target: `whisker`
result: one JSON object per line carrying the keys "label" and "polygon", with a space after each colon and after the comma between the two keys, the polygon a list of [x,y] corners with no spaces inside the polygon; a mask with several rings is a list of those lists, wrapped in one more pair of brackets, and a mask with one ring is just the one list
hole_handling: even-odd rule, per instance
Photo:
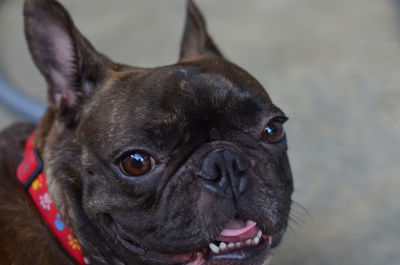
{"label": "whisker", "polygon": [[294,236],[292,237],[296,237],[296,233],[295,229],[291,226],[291,222],[290,224],[289,222],[287,226],[288,230],[290,230],[290,233]]}
{"label": "whisker", "polygon": [[292,202],[294,206],[299,208],[301,210],[298,212],[302,212],[306,214],[311,220],[313,219],[311,213],[303,206],[299,203],[293,200]]}

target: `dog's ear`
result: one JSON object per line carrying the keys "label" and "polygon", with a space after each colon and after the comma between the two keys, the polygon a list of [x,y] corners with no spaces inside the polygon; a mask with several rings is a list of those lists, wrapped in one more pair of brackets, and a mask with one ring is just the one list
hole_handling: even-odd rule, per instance
{"label": "dog's ear", "polygon": [[206,28],[206,24],[204,19],[200,11],[197,7],[192,0],[187,0],[187,10],[186,21],[183,38],[181,44],[180,57],[180,61],[187,61],[203,57],[210,56],[222,56],[221,52],[218,49],[209,35]]}
{"label": "dog's ear", "polygon": [[26,0],[24,6],[25,28],[25,32],[31,54],[36,65],[44,76],[48,84],[49,89],[48,98],[50,106],[57,114],[58,118],[67,122],[71,122],[79,108],[79,104],[87,97],[99,81],[104,71],[112,63],[106,57],[98,53],[87,40],[83,37],[75,26],[67,11],[58,2],[51,0]]}

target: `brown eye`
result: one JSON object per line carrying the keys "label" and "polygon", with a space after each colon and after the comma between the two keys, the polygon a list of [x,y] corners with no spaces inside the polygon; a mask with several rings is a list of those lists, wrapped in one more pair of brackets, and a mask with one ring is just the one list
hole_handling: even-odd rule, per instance
{"label": "brown eye", "polygon": [[262,134],[262,138],[270,143],[274,144],[279,142],[284,138],[285,134],[283,127],[283,123],[281,121],[275,120],[273,121],[271,121],[265,128]]}
{"label": "brown eye", "polygon": [[155,160],[150,156],[144,153],[140,152],[135,152],[128,155],[118,163],[121,170],[125,175],[130,176],[139,176],[144,174],[148,172],[154,168],[155,164]]}

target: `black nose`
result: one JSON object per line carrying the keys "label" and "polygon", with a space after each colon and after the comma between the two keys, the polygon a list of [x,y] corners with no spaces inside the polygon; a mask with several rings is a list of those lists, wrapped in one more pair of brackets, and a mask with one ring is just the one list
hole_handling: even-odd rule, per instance
{"label": "black nose", "polygon": [[232,150],[222,149],[224,150],[216,150],[208,153],[204,159],[200,170],[197,174],[198,176],[207,181],[204,183],[205,187],[214,193],[225,198],[231,198],[233,195],[237,200],[248,186],[250,180],[242,175],[249,167],[249,163],[245,156]]}

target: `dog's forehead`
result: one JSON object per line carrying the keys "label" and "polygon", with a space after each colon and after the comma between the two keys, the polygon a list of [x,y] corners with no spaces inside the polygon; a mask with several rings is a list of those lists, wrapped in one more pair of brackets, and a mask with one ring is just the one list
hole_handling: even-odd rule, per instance
{"label": "dog's forehead", "polygon": [[118,79],[111,88],[111,90],[128,87],[131,89],[124,89],[121,94],[125,93],[134,100],[138,99],[150,101],[164,107],[171,106],[175,106],[180,100],[184,101],[190,99],[194,101],[190,108],[206,103],[210,106],[219,106],[225,103],[236,104],[240,104],[244,101],[252,100],[255,105],[273,106],[268,95],[260,83],[253,77],[243,69],[221,58],[213,58],[193,62],[181,63],[174,65],[156,68],[147,70],[144,75],[126,75]]}
{"label": "dog's forehead", "polygon": [[101,95],[95,106],[91,106],[89,113],[96,113],[99,119],[106,119],[110,128],[124,132],[129,127],[133,130],[146,131],[163,134],[171,134],[172,131],[185,129],[194,130],[206,130],[212,127],[239,127],[256,125],[265,111],[274,107],[268,95],[262,86],[248,73],[235,65],[220,59],[215,59],[195,62],[181,63],[174,65],[139,71],[128,72],[116,75],[108,83],[97,96]]}

